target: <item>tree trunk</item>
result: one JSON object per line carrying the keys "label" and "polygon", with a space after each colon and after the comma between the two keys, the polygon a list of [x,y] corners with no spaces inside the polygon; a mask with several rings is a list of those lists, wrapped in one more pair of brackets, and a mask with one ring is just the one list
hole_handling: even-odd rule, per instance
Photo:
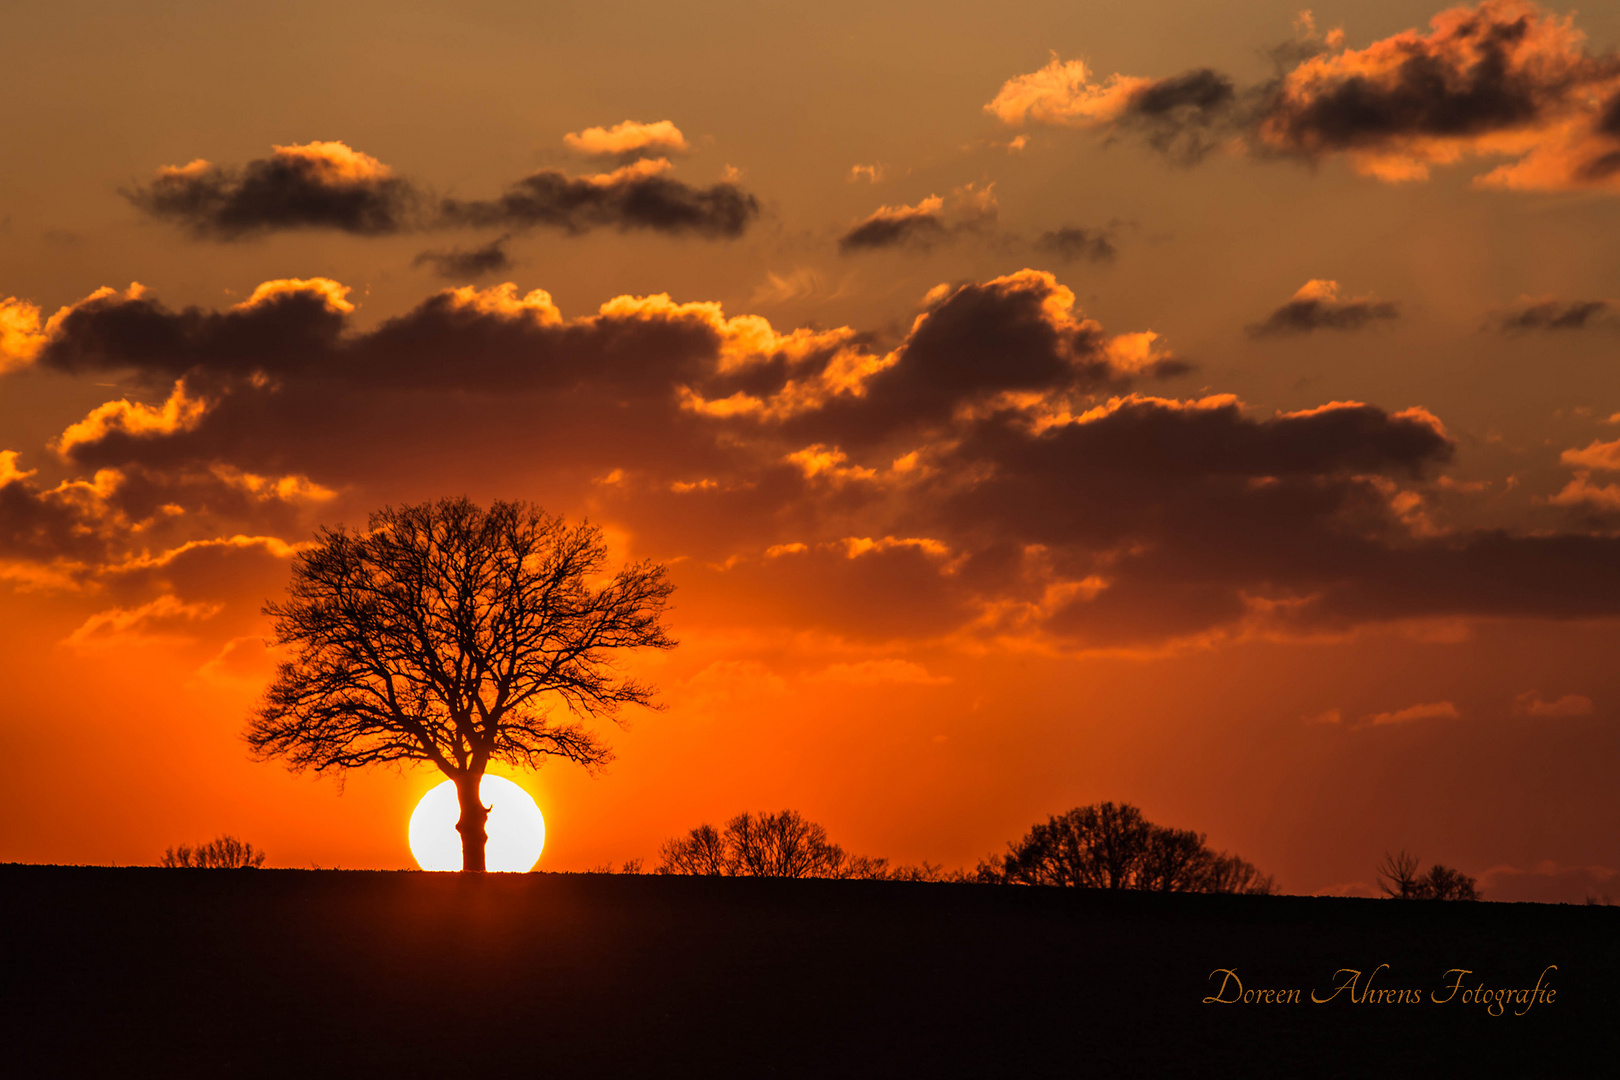
{"label": "tree trunk", "polygon": [[465,775],[456,778],[460,815],[460,819],[456,827],[462,838],[463,860],[463,872],[484,872],[486,868],[486,824],[490,809],[482,804],[479,792],[482,773]]}

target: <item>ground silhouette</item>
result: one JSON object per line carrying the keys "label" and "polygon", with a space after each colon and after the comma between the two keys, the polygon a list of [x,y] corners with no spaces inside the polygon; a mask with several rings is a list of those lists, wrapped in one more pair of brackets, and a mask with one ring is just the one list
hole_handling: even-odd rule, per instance
{"label": "ground silhouette", "polygon": [[[7,1074],[19,1077],[376,1077],[495,1076],[680,1078],[971,1077],[1351,1077],[1470,1074],[1500,1078],[1591,1075],[1589,1062],[1612,1059],[1613,972],[1620,967],[1620,910],[1580,905],[1470,904],[849,880],[601,874],[449,874],[264,869],[250,873],[177,873],[163,869],[0,866]],[[1557,997],[1517,1016],[1457,998],[1437,1005],[1456,968],[1470,969],[1466,990],[1553,986]],[[1309,1000],[1344,982],[1343,968],[1374,976],[1373,988],[1420,988],[1422,1004]],[[1204,1004],[1224,982],[1217,969],[1232,969],[1248,991],[1300,989],[1297,1004]]]}

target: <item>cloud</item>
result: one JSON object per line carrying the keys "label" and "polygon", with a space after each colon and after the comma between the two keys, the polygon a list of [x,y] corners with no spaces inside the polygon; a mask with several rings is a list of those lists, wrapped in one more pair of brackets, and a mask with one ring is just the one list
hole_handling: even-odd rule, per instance
{"label": "cloud", "polygon": [[607,173],[575,177],[551,169],[541,170],[510,186],[504,194],[494,200],[442,200],[439,212],[442,224],[515,229],[550,227],[576,235],[600,227],[724,238],[739,237],[761,212],[757,199],[733,182],[723,181],[701,189],[663,175],[671,167],[667,159],[642,159]]}
{"label": "cloud", "polygon": [[1590,697],[1577,694],[1567,694],[1553,701],[1545,701],[1534,691],[1526,691],[1515,698],[1515,711],[1522,714],[1537,717],[1562,717],[1590,715],[1594,710],[1594,705]]}
{"label": "cloud", "polygon": [[207,409],[207,401],[189,396],[182,382],[177,382],[171,395],[159,408],[126,399],[105,403],[93,409],[84,419],[68,427],[58,438],[54,447],[64,456],[71,458],[76,445],[100,442],[114,433],[137,438],[193,430],[201,420]]}
{"label": "cloud", "polygon": [[[1441,494],[1455,442],[1429,411],[1342,400],[1286,413],[1254,410],[1233,395],[1157,396],[1143,388],[1178,363],[1155,331],[1105,329],[1052,273],[1031,270],[929,290],[908,330],[894,343],[850,327],[787,326],[666,295],[615,297],[593,311],[567,315],[544,289],[445,288],[394,318],[362,325],[342,285],[319,278],[270,282],[236,307],[171,309],[148,293],[99,291],[41,324],[35,364],[62,373],[121,373],[149,390],[92,409],[54,444],[84,478],[48,485],[11,453],[0,467],[0,555],[15,567],[151,568],[169,556],[191,566],[223,552],[221,537],[303,537],[313,521],[397,483],[403,466],[418,485],[464,484],[494,463],[545,463],[547,501],[578,504],[625,529],[654,557],[677,559],[693,619],[761,621],[869,641],[1012,641],[1054,650],[1205,648],[1246,637],[1342,635],[1370,623],[1431,619],[1620,617],[1620,539],[1597,530],[1537,534],[1450,525]],[[1609,452],[1600,444],[1573,452],[1587,471]]]}
{"label": "cloud", "polygon": [[848,178],[851,183],[862,181],[873,184],[877,183],[883,179],[887,171],[886,166],[881,163],[856,164],[851,167]]}
{"label": "cloud", "polygon": [[176,312],[149,298],[137,284],[122,294],[105,287],[53,314],[34,356],[38,366],[71,374],[94,371],[132,371],[153,381],[165,381],[203,367],[211,376],[242,375],[253,371],[275,369],[330,352],[353,305],[346,299],[349,289],[329,279],[277,279],[260,284],[249,299],[223,312],[190,307]]}
{"label": "cloud", "polygon": [[953,191],[949,200],[931,194],[916,205],[882,206],[848,230],[839,240],[839,251],[844,254],[889,248],[907,248],[923,251],[967,233],[979,231],[994,223],[999,209],[991,184],[982,190],[969,184]]}
{"label": "cloud", "polygon": [[224,609],[222,604],[202,602],[186,603],[171,595],[164,595],[133,609],[114,608],[91,615],[61,643],[76,649],[172,638],[183,623],[209,619]]}
{"label": "cloud", "polygon": [[1312,159],[1343,153],[1357,171],[1390,182],[1426,179],[1430,168],[1474,156],[1517,158],[1475,179],[1476,186],[1528,190],[1566,190],[1590,186],[1620,190],[1620,140],[1605,128],[1606,108],[1620,91],[1620,56],[1589,54],[1571,16],[1560,17],[1524,0],[1486,0],[1475,8],[1452,7],[1431,18],[1428,33],[1407,30],[1360,50],[1344,50],[1308,59],[1283,78],[1257,127],[1258,140],[1267,150]]}
{"label": "cloud", "polygon": [[667,120],[648,123],[626,120],[610,128],[592,127],[577,133],[567,133],[563,141],[571,150],[588,157],[608,158],[622,162],[629,162],[644,157],[659,157],[688,153],[690,147],[685,137],[673,123]]}
{"label": "cloud", "polygon": [[1065,226],[1056,230],[1044,232],[1035,243],[1036,250],[1067,262],[1084,260],[1096,263],[1113,261],[1117,254],[1111,229],[1090,229],[1073,226]]}
{"label": "cloud", "polygon": [[[665,175],[673,166],[664,153],[682,153],[689,149],[683,135],[667,120],[648,125],[626,120],[610,129],[592,128],[565,136],[565,143],[580,153],[618,163],[617,169],[574,177],[554,169],[541,170],[511,185],[497,199],[442,199],[435,203],[423,190],[376,159],[335,141],[273,147],[273,154],[236,169],[201,160],[162,169],[151,182],[122,192],[135,206],[153,218],[174,222],[198,239],[237,240],[288,229],[325,228],[368,237],[431,229],[495,227],[511,231],[550,226],[576,235],[601,226],[713,237],[738,237],[760,213],[758,200],[729,178],[707,187],[695,187]],[[499,269],[501,240],[471,251],[425,252],[418,259],[463,274]],[[0,349],[22,348],[22,342],[7,343],[5,327],[21,316],[0,309]]]}
{"label": "cloud", "polygon": [[1559,462],[1575,469],[1574,476],[1558,493],[1545,499],[1547,503],[1583,512],[1601,527],[1620,514],[1620,483],[1597,484],[1591,481],[1591,473],[1620,471],[1620,439],[1608,442],[1594,440],[1584,448],[1563,450]]}
{"label": "cloud", "polygon": [[1299,289],[1286,304],[1275,310],[1265,320],[1246,326],[1246,332],[1253,337],[1306,333],[1320,329],[1351,331],[1362,329],[1381,321],[1395,320],[1399,314],[1397,305],[1392,302],[1375,300],[1371,297],[1341,298],[1339,284],[1333,280],[1312,279]]}
{"label": "cloud", "polygon": [[1114,74],[1101,81],[1079,60],[1062,61],[1054,54],[1049,63],[1039,71],[1009,79],[984,110],[1011,127],[1034,123],[1088,130],[1131,130],[1141,134],[1152,147],[1186,164],[1198,161],[1213,148],[1238,96],[1230,79],[1209,69],[1199,69],[1159,80]]}
{"label": "cloud", "polygon": [[1455,705],[1450,700],[1430,703],[1413,705],[1399,710],[1368,715],[1361,718],[1360,722],[1374,726],[1409,723],[1414,721],[1430,719],[1461,719],[1461,714]]}
{"label": "cloud", "polygon": [[513,266],[505,247],[511,236],[507,235],[496,238],[481,246],[469,249],[456,247],[447,251],[431,250],[420,253],[412,261],[412,266],[431,265],[440,277],[461,280],[505,272]]}
{"label": "cloud", "polygon": [[1493,313],[1487,324],[1503,332],[1512,333],[1531,331],[1581,330],[1615,322],[1617,318],[1615,303],[1605,300],[1561,301],[1551,297],[1523,298],[1508,310]]}
{"label": "cloud", "polygon": [[1560,456],[1560,462],[1573,467],[1614,471],[1620,471],[1620,439],[1605,443],[1595,439],[1583,449],[1571,449],[1563,451]]}
{"label": "cloud", "polygon": [[1230,78],[1208,69],[1199,69],[1148,83],[1132,94],[1128,107],[1117,120],[1122,126],[1139,132],[1152,148],[1183,164],[1194,164],[1214,150],[1224,136],[1228,117],[1238,97]]}
{"label": "cloud", "polygon": [[1003,123],[1015,126],[1034,123],[1081,128],[1098,128],[1114,122],[1129,109],[1134,96],[1152,85],[1152,80],[1115,74],[1102,81],[1096,80],[1088,67],[1080,60],[1063,61],[1054,53],[1046,66],[1034,72],[1009,79],[984,109]]}
{"label": "cloud", "polygon": [[44,341],[40,317],[40,308],[17,297],[0,298],[0,373],[31,363]]}
{"label": "cloud", "polygon": [[176,222],[198,238],[235,240],[284,229],[323,228],[368,236],[395,234],[412,227],[420,197],[415,189],[378,160],[334,140],[274,147],[271,157],[252,161],[240,169],[218,166],[200,158],[184,166],[165,167],[147,184],[122,192],[136,207],[154,218]]}
{"label": "cloud", "polygon": [[1428,31],[1406,30],[1358,50],[1345,49],[1342,30],[1320,38],[1309,21],[1296,26],[1296,40],[1270,52],[1282,69],[1274,80],[1241,89],[1220,73],[1204,68],[1156,80],[1116,73],[1100,80],[1079,61],[1053,60],[1039,71],[1009,79],[985,110],[1010,126],[1037,123],[1104,133],[1134,132],[1178,161],[1193,164],[1219,145],[1255,155],[1312,162],[1342,155],[1357,172],[1391,183],[1426,180],[1432,167],[1474,158],[1513,159],[1473,179],[1476,187],[1526,191],[1620,190],[1620,53],[1591,54],[1570,16],[1558,16],[1526,0],[1485,0],[1476,7],[1450,7],[1431,18]]}

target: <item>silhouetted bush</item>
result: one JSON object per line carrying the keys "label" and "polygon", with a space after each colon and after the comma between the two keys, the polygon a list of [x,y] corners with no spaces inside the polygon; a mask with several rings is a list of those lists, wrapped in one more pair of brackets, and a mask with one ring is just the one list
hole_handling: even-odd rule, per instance
{"label": "silhouetted bush", "polygon": [[222,868],[227,869],[250,868],[260,868],[266,859],[266,853],[241,840],[227,834],[205,844],[195,847],[183,844],[167,849],[162,859],[162,866],[172,868]]}
{"label": "silhouetted bush", "polygon": [[890,866],[888,859],[851,855],[830,840],[824,827],[803,818],[797,811],[785,810],[776,813],[740,814],[729,821],[723,831],[704,823],[682,837],[672,838],[662,844],[656,873],[713,876],[741,876],[928,881],[963,879],[962,873],[945,874],[939,866],[925,862],[919,866]]}
{"label": "silhouetted bush", "polygon": [[981,882],[1186,892],[1266,894],[1274,891],[1274,880],[1240,857],[1208,848],[1202,833],[1159,826],[1147,821],[1134,805],[1105,802],[1071,810],[1037,824],[1003,856],[991,856],[981,863],[974,878]]}
{"label": "silhouetted bush", "polygon": [[1425,874],[1419,873],[1419,859],[1403,850],[1396,855],[1386,854],[1384,862],[1378,872],[1380,888],[1388,897],[1406,899],[1467,900],[1481,900],[1476,878],[1437,863]]}

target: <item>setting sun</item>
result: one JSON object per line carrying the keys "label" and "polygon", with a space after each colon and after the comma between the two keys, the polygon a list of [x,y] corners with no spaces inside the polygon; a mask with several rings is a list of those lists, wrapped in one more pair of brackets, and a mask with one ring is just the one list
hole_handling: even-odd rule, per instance
{"label": "setting sun", "polygon": [[[503,777],[485,774],[480,787],[481,800],[491,809],[488,820],[487,869],[491,871],[527,872],[537,864],[545,843],[545,823],[537,804],[521,786]],[[458,871],[462,869],[461,838],[455,827],[460,814],[454,782],[447,779],[424,794],[411,817],[408,834],[411,851],[421,868],[430,871]]]}

